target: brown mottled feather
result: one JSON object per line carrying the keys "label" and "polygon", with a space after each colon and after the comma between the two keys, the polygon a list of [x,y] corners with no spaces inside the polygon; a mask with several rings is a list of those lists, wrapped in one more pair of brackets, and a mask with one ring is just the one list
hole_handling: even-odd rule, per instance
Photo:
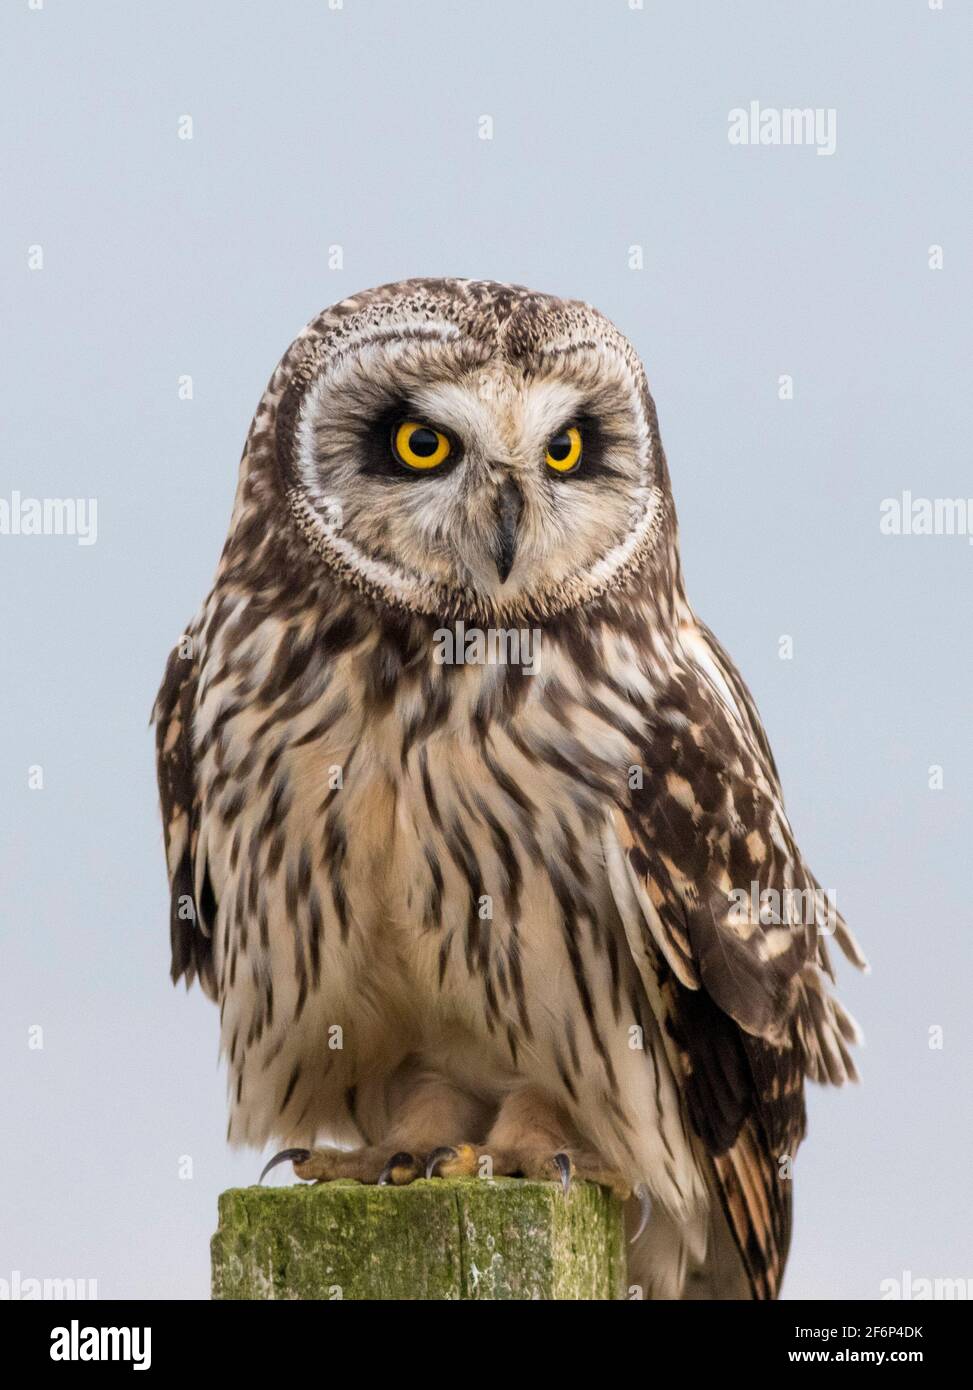
{"label": "brown mottled feather", "polygon": [[166,853],[170,879],[171,977],[174,983],[184,977],[188,989],[196,977],[209,997],[215,997],[211,935],[216,913],[215,904],[207,901],[212,894],[211,880],[204,869],[202,892],[197,893],[197,864],[195,860],[199,829],[199,801],[195,783],[192,732],[198,671],[195,662],[177,647],[171,653],[152,714],[156,729],[157,766]]}
{"label": "brown mottled feather", "polygon": [[[663,1021],[681,1064],[690,1121],[711,1159],[721,1203],[743,1260],[754,1297],[776,1297],[790,1239],[792,1179],[789,1166],[805,1133],[804,1077],[840,1083],[856,1076],[845,1042],[855,1038],[854,1026],[823,984],[818,967],[821,943],[817,923],[734,925],[730,889],[815,890],[819,887],[797,849],[782,809],[777,773],[749,692],[722,650],[700,626],[686,648],[692,654],[697,633],[731,697],[729,701],[689,663],[677,665],[674,680],[651,720],[645,750],[646,778],[621,819],[620,839],[650,904],[647,934],[671,964],[663,967]],[[839,918],[842,942],[851,940]],[[862,963],[853,942],[848,954]]]}

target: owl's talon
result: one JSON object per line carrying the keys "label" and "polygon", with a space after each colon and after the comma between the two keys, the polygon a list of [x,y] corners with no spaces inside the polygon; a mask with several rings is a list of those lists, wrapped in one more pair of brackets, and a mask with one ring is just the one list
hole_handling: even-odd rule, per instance
{"label": "owl's talon", "polygon": [[436,1149],[429,1155],[425,1172],[427,1178],[437,1177],[446,1178],[476,1176],[479,1152],[472,1144],[463,1143],[456,1146],[444,1146]]}
{"label": "owl's talon", "polygon": [[292,1148],[280,1151],[267,1162],[260,1175],[258,1185],[262,1183],[267,1174],[274,1168],[286,1162],[299,1163],[306,1162],[310,1157],[310,1151],[306,1149]]}
{"label": "owl's talon", "polygon": [[413,1154],[402,1151],[396,1153],[390,1157],[384,1166],[377,1180],[377,1185],[382,1186],[388,1185],[403,1186],[410,1183],[422,1174],[422,1164]]}
{"label": "owl's talon", "polygon": [[640,1217],[639,1224],[629,1243],[633,1244],[643,1233],[648,1223],[652,1208],[652,1202],[645,1184],[640,1184],[635,1193],[639,1199],[640,1207]]}
{"label": "owl's talon", "polygon": [[427,1180],[440,1175],[439,1170],[441,1163],[456,1158],[457,1152],[455,1148],[450,1146],[442,1146],[431,1152],[426,1163],[425,1174]]}
{"label": "owl's talon", "polygon": [[573,1167],[570,1157],[562,1152],[556,1153],[551,1161],[559,1173],[563,1193],[566,1197],[570,1190],[573,1172]]}

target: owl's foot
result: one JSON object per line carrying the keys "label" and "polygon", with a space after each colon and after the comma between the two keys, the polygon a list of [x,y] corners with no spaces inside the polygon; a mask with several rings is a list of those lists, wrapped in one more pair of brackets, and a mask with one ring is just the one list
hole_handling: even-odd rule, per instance
{"label": "owl's foot", "polygon": [[288,1161],[292,1163],[295,1175],[306,1181],[323,1182],[341,1179],[350,1179],[369,1184],[402,1186],[410,1183],[423,1173],[423,1161],[411,1153],[397,1152],[389,1156],[388,1148],[366,1147],[354,1150],[318,1149],[286,1149],[274,1156],[265,1166],[260,1176],[260,1182],[275,1167]]}
{"label": "owl's foot", "polygon": [[435,1149],[428,1157],[425,1176],[446,1178],[466,1176],[490,1177],[495,1176],[513,1176],[536,1180],[557,1181],[567,1193],[575,1169],[571,1159],[565,1152],[550,1153],[541,1151],[493,1151],[467,1143]]}

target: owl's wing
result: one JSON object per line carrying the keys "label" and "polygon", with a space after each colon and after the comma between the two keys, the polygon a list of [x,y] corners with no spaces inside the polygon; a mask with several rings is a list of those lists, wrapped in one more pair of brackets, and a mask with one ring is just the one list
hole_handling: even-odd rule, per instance
{"label": "owl's wing", "polygon": [[151,716],[156,728],[156,758],[170,890],[171,977],[174,983],[184,977],[188,988],[196,977],[207,996],[216,998],[211,935],[216,917],[216,903],[207,863],[199,841],[199,802],[195,778],[192,733],[199,664],[178,645],[171,654]]}
{"label": "owl's wing", "polygon": [[857,1028],[827,987],[832,974],[824,936],[832,934],[852,961],[865,966],[854,939],[806,866],[785,817],[776,770],[752,699],[730,661],[704,628],[684,628],[669,688],[657,703],[642,751],[642,786],[631,789],[629,806],[615,809],[606,850],[614,889],[629,940],[685,1097],[689,1118],[711,1164],[714,1181],[755,1297],[776,1297],[790,1237],[790,1165],[804,1132],[803,1078],[840,1084],[857,1076],[847,1045],[857,1039]]}

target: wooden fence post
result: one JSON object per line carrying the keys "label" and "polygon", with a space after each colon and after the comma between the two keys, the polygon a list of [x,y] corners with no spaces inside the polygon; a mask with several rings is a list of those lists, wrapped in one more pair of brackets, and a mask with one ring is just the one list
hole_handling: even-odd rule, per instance
{"label": "wooden fence post", "polygon": [[611,1300],[625,1297],[625,1255],[621,1204],[606,1191],[590,1183],[576,1182],[566,1196],[556,1183],[474,1178],[420,1180],[406,1187],[373,1187],[345,1181],[319,1185],[232,1189],[219,1198],[219,1226],[211,1244],[214,1299],[403,1300]]}

